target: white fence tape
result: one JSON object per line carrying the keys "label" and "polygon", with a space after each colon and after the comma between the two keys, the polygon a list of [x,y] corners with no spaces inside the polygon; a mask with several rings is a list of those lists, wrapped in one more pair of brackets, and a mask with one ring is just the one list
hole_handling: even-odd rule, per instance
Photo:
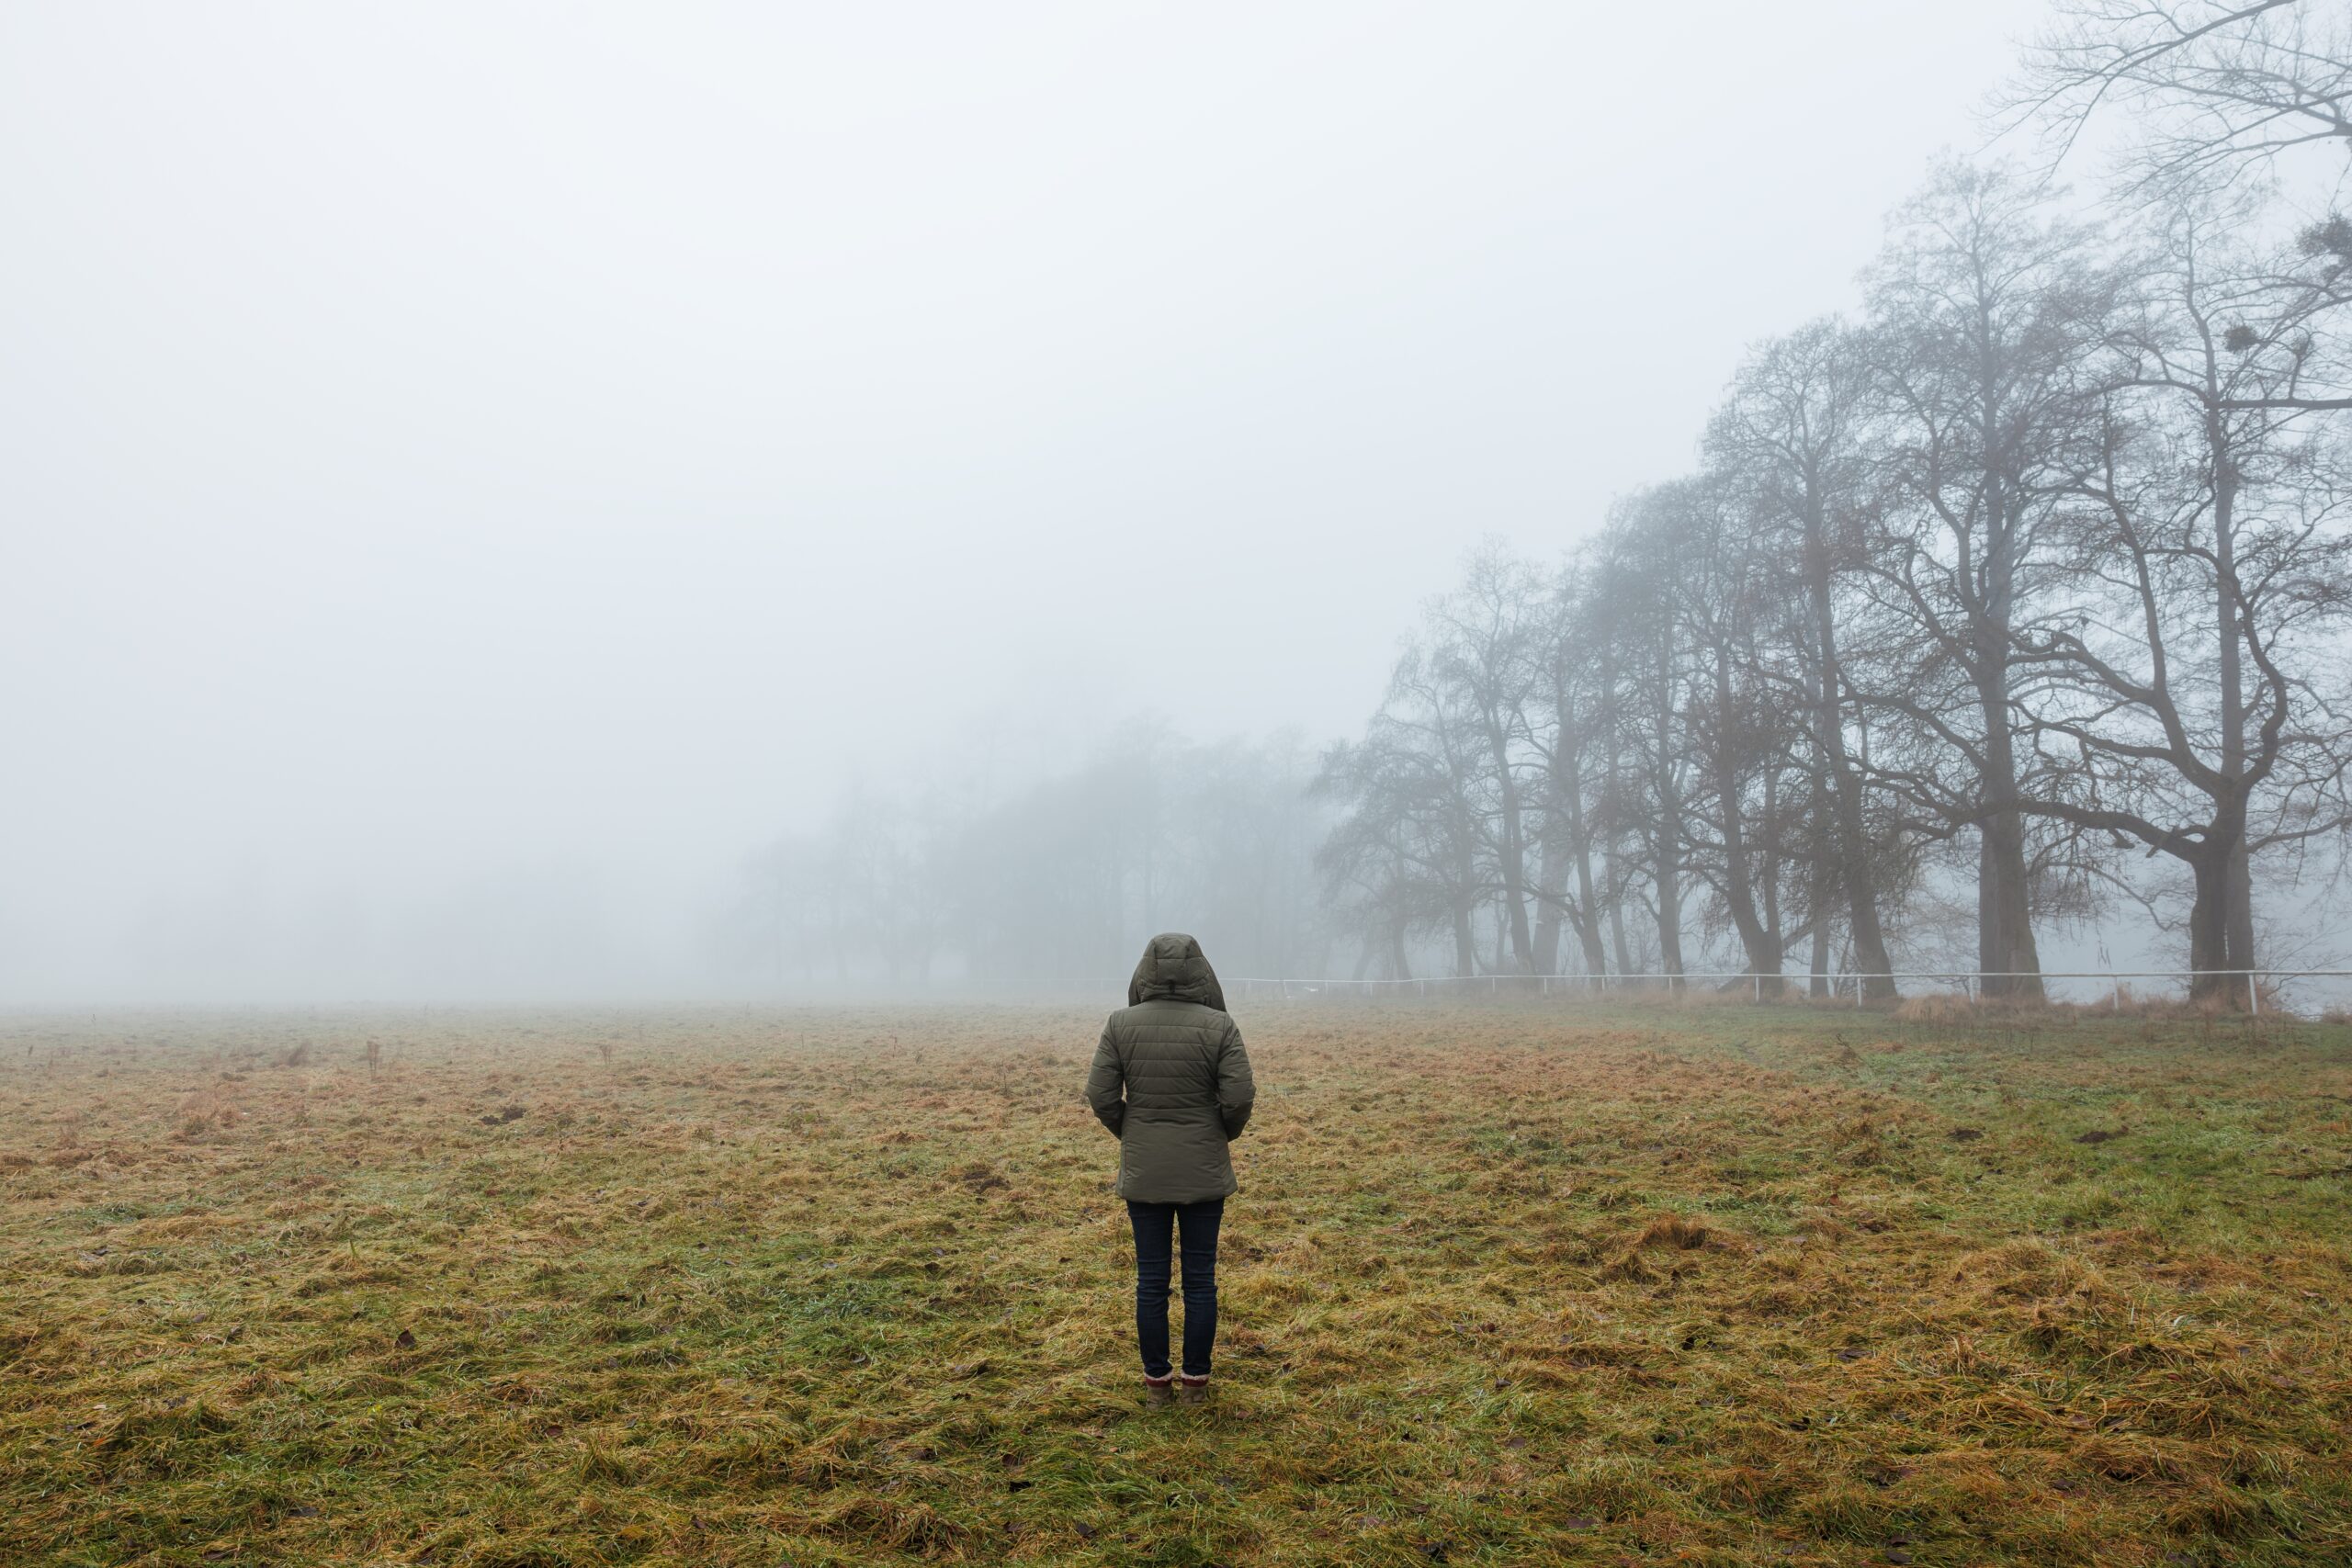
{"label": "white fence tape", "polygon": [[[1382,980],[1305,980],[1246,977],[1226,981],[1228,990],[1240,987],[1244,996],[1256,997],[1270,988],[1286,1000],[1318,996],[1377,996],[1384,989],[1427,997],[1432,987],[1485,988],[1489,995],[1514,994],[1606,994],[1614,989],[1647,988],[1710,982],[1727,988],[1734,983],[1748,983],[1756,1001],[1763,1001],[1765,982],[1772,979],[1786,987],[1809,987],[1815,976],[1807,973],[1769,975],[1753,971],[1685,971],[1675,973],[1533,976],[1497,974]],[[2251,1010],[2259,1014],[2263,988],[2300,980],[2352,980],[2352,969],[2253,970],[1939,971],[1843,972],[1823,976],[1833,998],[1852,994],[1857,1007],[1865,1002],[1865,981],[1928,982],[1961,989],[1972,1001],[1981,997],[1985,980],[2099,981],[2114,1005],[2120,1007],[2125,981],[2158,980],[2188,985],[2199,978],[2252,979],[2247,994]]]}

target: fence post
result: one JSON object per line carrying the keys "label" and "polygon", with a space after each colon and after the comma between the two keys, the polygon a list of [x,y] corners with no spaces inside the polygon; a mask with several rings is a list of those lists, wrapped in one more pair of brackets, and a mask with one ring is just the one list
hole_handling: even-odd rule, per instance
{"label": "fence post", "polygon": [[1761,981],[1762,977],[1760,972],[1756,972],[1754,976],[1754,1001],[1760,1006],[1761,998]]}
{"label": "fence post", "polygon": [[2259,998],[2258,972],[2247,971],[2249,1004],[2251,1016],[2258,1018],[2260,1014]]}

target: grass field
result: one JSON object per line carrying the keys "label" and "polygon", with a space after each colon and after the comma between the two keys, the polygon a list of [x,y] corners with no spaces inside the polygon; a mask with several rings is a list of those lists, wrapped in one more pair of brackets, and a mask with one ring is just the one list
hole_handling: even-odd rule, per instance
{"label": "grass field", "polygon": [[1146,1415],[1130,1341],[1127,1226],[1107,1187],[1115,1150],[1078,1101],[1100,1011],[1013,1008],[671,1014],[17,1019],[0,1026],[0,1562],[24,1563],[823,1564],[898,1561],[1204,1564],[1361,1563],[2307,1564],[2352,1562],[2352,1029],[2083,1016],[1914,1019],[1781,1009],[1430,1004],[1258,1008],[1243,1014],[1261,1090],[1226,1226],[1223,1332],[1213,1406]]}

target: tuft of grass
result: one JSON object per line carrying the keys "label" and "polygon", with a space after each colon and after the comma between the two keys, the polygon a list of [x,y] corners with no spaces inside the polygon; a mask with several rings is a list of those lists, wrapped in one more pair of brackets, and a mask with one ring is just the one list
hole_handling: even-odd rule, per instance
{"label": "tuft of grass", "polygon": [[1131,1241],[1109,1184],[1116,1153],[1077,1099],[1099,1016],[1035,1008],[270,1019],[11,1021],[0,1041],[0,1510],[9,1563],[844,1564],[876,1562],[1295,1563],[2299,1564],[2351,1559],[2352,1031],[2340,1024],[2088,1009],[1680,1007],[1508,998],[1455,1005],[1300,1004],[1244,1013],[1262,1090],[1226,1218],[1217,1391],[1210,1407],[1147,1414],[1130,1338]]}

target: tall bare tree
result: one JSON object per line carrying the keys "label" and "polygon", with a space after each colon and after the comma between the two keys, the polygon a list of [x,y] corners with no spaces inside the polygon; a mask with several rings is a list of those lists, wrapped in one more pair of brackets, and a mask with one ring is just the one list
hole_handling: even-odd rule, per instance
{"label": "tall bare tree", "polygon": [[2310,417],[2311,390],[2346,374],[2316,355],[2304,321],[2308,297],[2280,284],[2276,265],[2232,250],[2234,205],[2188,201],[2170,211],[2144,256],[2141,299],[2111,337],[2119,360],[2101,412],[2098,467],[2082,481],[2066,569],[2076,591],[2067,614],[2020,637],[2033,668],[2030,724],[2045,758],[2077,769],[2090,783],[2074,797],[2026,802],[2026,809],[2117,833],[2182,863],[2192,875],[2189,945],[2197,995],[2244,998],[2256,964],[2253,861],[2265,851],[2338,835],[2351,823],[2352,705],[2343,637],[2352,604],[2352,508],[2337,429]]}
{"label": "tall bare tree", "polygon": [[1529,912],[1530,894],[1536,879],[1531,862],[1532,782],[1542,767],[1530,730],[1531,709],[1540,688],[1546,623],[1544,587],[1536,571],[1491,541],[1472,553],[1461,588],[1434,603],[1430,612],[1429,706],[1459,716],[1475,754],[1476,813],[1486,863],[1491,866],[1501,935],[1519,974],[1535,973],[1535,949]]}
{"label": "tall bare tree", "polygon": [[2054,563],[2049,543],[2052,519],[2089,459],[2098,347],[2109,322],[2114,287],[2090,231],[2052,216],[2047,192],[2001,168],[1947,161],[1897,216],[1891,242],[1870,275],[1869,354],[1880,410],[1885,503],[1876,536],[1857,560],[1859,579],[1894,629],[1865,700],[1893,719],[1873,759],[1872,779],[1895,790],[1917,830],[1942,840],[1973,829],[1976,840],[1977,959],[1986,994],[2041,994],[2028,816],[2014,807],[1985,812],[1984,801],[2013,798],[2020,791],[2013,640],[2039,615]]}
{"label": "tall bare tree", "polygon": [[1639,847],[1632,859],[1645,881],[1662,973],[1677,985],[1684,968],[1682,943],[1690,829],[1687,820],[1695,760],[1687,726],[1697,660],[1679,615],[1683,569],[1679,511],[1687,504],[1679,483],[1638,493],[1620,503],[1596,548],[1596,628],[1617,651],[1612,682],[1615,708],[1611,745],[1623,761],[1610,801],[1617,827]]}
{"label": "tall bare tree", "polygon": [[1531,735],[1541,766],[1537,948],[1544,968],[1557,970],[1560,932],[1564,927],[1577,940],[1582,974],[1597,978],[1611,972],[1605,944],[1607,881],[1596,874],[1593,857],[1600,837],[1600,797],[1612,718],[1603,699],[1607,684],[1600,675],[1605,634],[1594,611],[1599,589],[1588,566],[1574,562],[1560,570],[1551,583],[1540,681],[1533,702]]}
{"label": "tall bare tree", "polygon": [[1736,483],[1759,525],[1783,541],[1805,656],[1801,680],[1811,718],[1809,737],[1822,781],[1825,868],[1834,874],[1864,996],[1885,1000],[1896,995],[1885,937],[1863,766],[1848,734],[1853,694],[1841,657],[1839,596],[1853,570],[1872,502],[1872,462],[1866,437],[1870,392],[1867,361],[1851,330],[1826,320],[1769,343],[1748,358],[1708,432],[1707,449]]}
{"label": "tall bare tree", "polygon": [[1770,562],[1770,548],[1748,525],[1724,476],[1711,471],[1651,491],[1640,513],[1643,526],[1660,532],[1656,552],[1668,576],[1674,641],[1691,666],[1681,724],[1690,778],[1679,821],[1690,868],[1709,891],[1719,923],[1734,932],[1747,971],[1762,978],[1761,991],[1778,997],[1789,943],[1810,933],[1786,926],[1781,891],[1792,856],[1785,840],[1790,807],[1804,815],[1794,760],[1804,750],[1805,712],[1791,699],[1791,685],[1768,672],[1779,660],[1769,641],[1783,578]]}

